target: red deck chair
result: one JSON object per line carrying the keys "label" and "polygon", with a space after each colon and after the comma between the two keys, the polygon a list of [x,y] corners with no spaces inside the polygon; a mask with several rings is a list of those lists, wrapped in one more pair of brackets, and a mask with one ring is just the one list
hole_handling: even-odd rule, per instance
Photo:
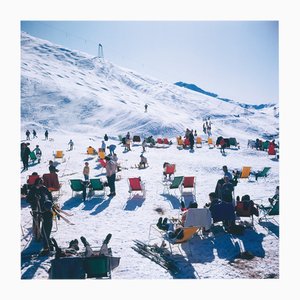
{"label": "red deck chair", "polygon": [[174,164],[170,164],[166,166],[166,170],[165,172],[166,176],[169,175],[169,176],[174,175],[176,169],[176,165]]}
{"label": "red deck chair", "polygon": [[43,175],[42,179],[43,177],[44,184],[48,189],[51,192],[60,191],[60,188],[61,186],[58,179],[58,175],[55,173],[48,173]]}
{"label": "red deck chair", "polygon": [[159,144],[163,144],[163,139],[161,138],[157,138],[157,139],[156,143]]}
{"label": "red deck chair", "polygon": [[185,138],[184,141],[184,147],[190,146],[190,142],[188,138]]}
{"label": "red deck chair", "polygon": [[27,179],[27,184],[30,186],[34,185],[36,179],[41,177],[38,175],[29,175]]}
{"label": "red deck chair", "polygon": [[128,179],[129,187],[129,192],[131,197],[132,195],[132,193],[135,192],[141,192],[144,198],[145,196],[145,189],[144,184],[139,177],[133,177],[135,178],[130,178]]}
{"label": "red deck chair", "polygon": [[164,138],[163,140],[163,144],[169,145],[169,141],[168,138]]}
{"label": "red deck chair", "polygon": [[186,191],[184,190],[187,189],[194,194],[195,192],[195,185],[196,185],[195,181],[195,177],[193,176],[184,176],[183,183],[181,187],[182,191],[181,191],[182,193]]}

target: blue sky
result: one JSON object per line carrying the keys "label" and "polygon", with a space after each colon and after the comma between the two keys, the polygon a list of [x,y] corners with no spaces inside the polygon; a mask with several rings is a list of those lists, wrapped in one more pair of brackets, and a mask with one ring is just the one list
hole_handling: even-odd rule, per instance
{"label": "blue sky", "polygon": [[272,21],[29,21],[21,20],[21,29],[34,36],[39,37],[72,49],[76,49],[97,56],[99,42],[103,45],[104,58],[118,65],[135,70],[141,73],[172,83],[179,81],[196,84],[203,89],[217,94],[222,97],[250,104],[275,103],[279,102],[279,60],[278,21]]}

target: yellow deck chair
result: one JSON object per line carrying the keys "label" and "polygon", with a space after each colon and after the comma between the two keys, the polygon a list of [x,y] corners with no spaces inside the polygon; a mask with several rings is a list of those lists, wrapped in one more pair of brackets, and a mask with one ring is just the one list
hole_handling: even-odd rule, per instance
{"label": "yellow deck chair", "polygon": [[57,150],[55,154],[55,158],[63,158],[64,155],[62,150]]}
{"label": "yellow deck chair", "polygon": [[209,147],[209,148],[213,148],[214,147],[213,140],[211,137],[209,137],[207,142]]}
{"label": "yellow deck chair", "polygon": [[197,136],[196,141],[196,146],[199,147],[197,148],[202,147],[202,138],[199,136]]}
{"label": "yellow deck chair", "polygon": [[101,151],[100,152],[99,150],[98,155],[100,159],[104,159],[106,155],[105,152]]}
{"label": "yellow deck chair", "polygon": [[179,148],[183,148],[184,143],[182,138],[177,137],[177,147]]}
{"label": "yellow deck chair", "polygon": [[199,227],[194,227],[194,226],[192,227],[184,227],[182,228],[183,232],[183,237],[179,238],[176,237],[174,238],[165,237],[164,239],[169,243],[170,250],[172,254],[172,245],[177,245],[180,252],[181,252],[179,245],[187,242],[191,240],[199,230]]}
{"label": "yellow deck chair", "polygon": [[249,179],[250,174],[251,170],[251,167],[247,166],[244,166],[242,169],[241,173],[240,178],[247,178]]}

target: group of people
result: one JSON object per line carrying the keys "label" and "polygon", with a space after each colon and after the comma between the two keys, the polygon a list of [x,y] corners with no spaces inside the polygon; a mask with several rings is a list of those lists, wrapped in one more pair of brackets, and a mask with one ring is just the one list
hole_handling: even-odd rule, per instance
{"label": "group of people", "polygon": [[[25,133],[26,137],[26,140],[30,140],[30,136],[31,134],[30,130],[27,129]],[[38,137],[37,134],[36,130],[33,129],[32,132],[32,138],[34,139]],[[48,130],[45,130],[45,133],[44,133],[46,141],[48,138]]]}

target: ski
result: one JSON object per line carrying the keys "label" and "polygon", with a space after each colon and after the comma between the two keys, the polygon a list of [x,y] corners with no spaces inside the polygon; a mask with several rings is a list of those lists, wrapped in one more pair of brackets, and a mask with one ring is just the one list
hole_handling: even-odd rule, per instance
{"label": "ski", "polygon": [[45,254],[41,251],[39,252],[23,253],[21,253],[21,260],[30,260],[39,258],[48,257],[52,257],[54,256],[56,252],[54,251],[50,251],[49,253]]}
{"label": "ski", "polygon": [[59,207],[55,205],[54,208],[56,210],[60,213],[61,213],[67,216],[73,216],[73,214],[71,213],[69,213],[64,210],[63,210]]}
{"label": "ski", "polygon": [[180,271],[178,267],[176,265],[174,261],[169,254],[166,253],[166,249],[160,247],[156,245],[149,245],[143,242],[138,240],[134,240],[135,246],[131,247],[133,250],[148,258],[161,266],[167,270],[171,273],[175,274],[179,272]]}
{"label": "ski", "polygon": [[63,220],[70,225],[75,225],[75,224],[65,217],[57,210],[55,209],[57,208],[53,207],[54,212],[58,215],[57,216]]}

